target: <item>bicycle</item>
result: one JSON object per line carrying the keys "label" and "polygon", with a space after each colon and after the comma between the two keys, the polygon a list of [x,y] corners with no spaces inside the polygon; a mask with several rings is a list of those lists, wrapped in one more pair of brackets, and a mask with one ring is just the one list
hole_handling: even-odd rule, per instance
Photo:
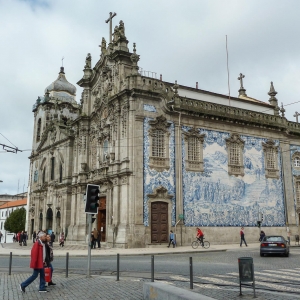
{"label": "bicycle", "polygon": [[[210,247],[210,243],[208,241],[204,241],[201,243],[198,239],[194,241],[193,241],[191,245],[193,249],[197,249],[200,245],[204,248],[207,249]],[[203,240],[205,239],[204,237]]]}

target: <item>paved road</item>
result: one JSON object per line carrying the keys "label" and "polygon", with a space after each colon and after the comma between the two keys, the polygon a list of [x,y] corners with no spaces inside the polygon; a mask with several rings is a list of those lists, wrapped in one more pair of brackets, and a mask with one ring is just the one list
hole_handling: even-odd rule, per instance
{"label": "paved road", "polygon": [[[300,299],[300,267],[299,263],[300,249],[292,248],[290,258],[274,256],[261,258],[258,251],[253,249],[241,249],[210,253],[198,253],[159,255],[155,255],[155,280],[180,287],[189,289],[189,267],[188,260],[189,256],[193,256],[194,274],[194,291],[219,299],[239,299],[239,291],[237,283],[238,273],[237,258],[243,256],[249,256],[254,258],[257,291],[258,299]],[[150,275],[150,255],[128,256],[121,257],[121,281],[123,285],[122,289],[129,292],[128,298],[115,295],[106,299],[142,299],[142,285],[144,281],[149,281]],[[73,257],[70,252],[70,278],[65,278],[64,272],[65,258],[57,257],[54,263],[56,270],[54,274],[59,286],[54,288],[66,290],[67,284],[71,278],[75,282],[86,282],[85,275],[73,275],[73,273],[86,274],[86,257]],[[116,265],[116,257],[103,257],[92,257],[92,267],[94,272],[102,275],[94,277],[91,282],[97,291],[104,284],[105,290],[110,286],[120,286],[112,276],[108,277],[103,275],[115,275]],[[14,266],[11,278],[27,277],[21,272],[15,273],[19,270],[29,272],[28,263],[28,257],[13,257]],[[243,289],[245,294],[243,299],[253,298],[252,289]],[[0,261],[0,266],[8,263],[7,257],[1,256]],[[36,293],[33,286],[31,293]],[[20,279],[13,279],[14,283]],[[16,298],[1,298],[5,299],[18,299]]]}

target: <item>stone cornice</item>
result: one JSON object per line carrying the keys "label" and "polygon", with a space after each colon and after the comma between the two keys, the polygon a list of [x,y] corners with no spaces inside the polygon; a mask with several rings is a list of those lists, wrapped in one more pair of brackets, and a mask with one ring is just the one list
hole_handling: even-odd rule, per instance
{"label": "stone cornice", "polygon": [[215,120],[221,122],[227,122],[269,129],[286,132],[288,134],[300,135],[300,123],[290,122],[284,117],[267,114],[244,109],[204,101],[185,98],[178,96],[166,105],[170,108],[170,111],[174,110],[186,115]]}

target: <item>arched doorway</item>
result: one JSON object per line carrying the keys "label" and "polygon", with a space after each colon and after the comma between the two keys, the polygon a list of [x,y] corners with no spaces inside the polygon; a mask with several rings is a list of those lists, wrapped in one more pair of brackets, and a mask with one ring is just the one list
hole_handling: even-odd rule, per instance
{"label": "arched doorway", "polygon": [[99,203],[98,214],[98,221],[97,228],[101,233],[101,242],[105,242],[106,240],[106,197],[100,197]]}
{"label": "arched doorway", "polygon": [[46,228],[47,232],[48,230],[52,230],[53,226],[53,212],[51,208],[49,207],[46,214]]}
{"label": "arched doorway", "polygon": [[168,241],[168,203],[160,201],[156,201],[151,203],[151,243],[167,243]]}

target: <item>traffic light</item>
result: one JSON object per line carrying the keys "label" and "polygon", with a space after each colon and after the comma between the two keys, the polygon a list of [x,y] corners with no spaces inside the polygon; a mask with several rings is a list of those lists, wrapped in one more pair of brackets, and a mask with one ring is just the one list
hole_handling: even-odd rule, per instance
{"label": "traffic light", "polygon": [[261,222],[263,222],[264,217],[263,216],[263,212],[261,215]]}
{"label": "traffic light", "polygon": [[257,221],[257,225],[260,229],[261,225],[261,221]]}
{"label": "traffic light", "polygon": [[85,213],[90,214],[97,214],[99,205],[98,202],[99,198],[100,186],[98,185],[89,184],[87,185],[86,194],[86,198]]}

